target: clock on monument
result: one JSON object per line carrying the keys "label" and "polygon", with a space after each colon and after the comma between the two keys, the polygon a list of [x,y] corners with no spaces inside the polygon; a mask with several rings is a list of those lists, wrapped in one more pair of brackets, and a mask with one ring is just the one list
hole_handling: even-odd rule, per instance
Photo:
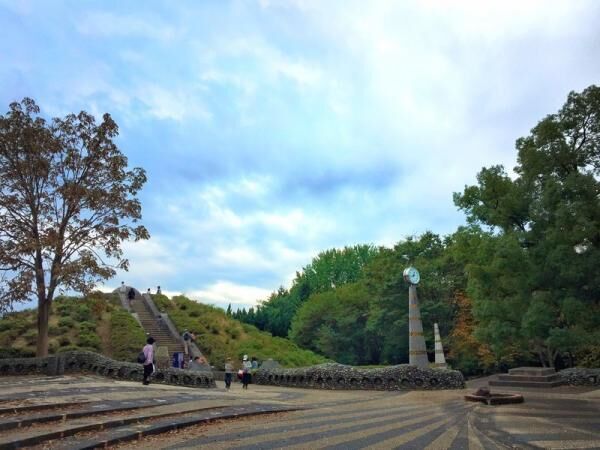
{"label": "clock on monument", "polygon": [[411,266],[411,267],[406,268],[403,273],[404,279],[409,283],[415,285],[419,283],[420,279],[420,275],[417,269]]}

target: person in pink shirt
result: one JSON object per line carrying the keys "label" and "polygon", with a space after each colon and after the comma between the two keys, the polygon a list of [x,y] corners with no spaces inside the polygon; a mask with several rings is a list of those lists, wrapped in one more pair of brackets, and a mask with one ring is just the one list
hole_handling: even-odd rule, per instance
{"label": "person in pink shirt", "polygon": [[147,343],[143,348],[143,352],[146,358],[143,364],[144,371],[143,374],[143,384],[146,385],[150,384],[149,379],[150,375],[154,372],[154,349],[153,345],[155,341],[153,337],[148,337]]}

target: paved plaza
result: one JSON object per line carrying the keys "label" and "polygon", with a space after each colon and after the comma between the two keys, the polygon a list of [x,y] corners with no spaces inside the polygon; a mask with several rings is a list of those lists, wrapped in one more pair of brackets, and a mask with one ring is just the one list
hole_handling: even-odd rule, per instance
{"label": "paved plaza", "polygon": [[218,382],[219,389],[196,389],[162,385],[143,386],[139,383],[111,380],[96,376],[79,375],[59,377],[33,376],[0,378],[0,448],[78,449],[110,446],[145,449],[154,448],[264,449],[277,448],[310,449],[406,448],[423,449],[574,448],[600,448],[600,390],[566,387],[549,390],[520,390],[526,403],[515,405],[493,406],[465,402],[462,397],[486,381],[471,382],[468,389],[453,391],[337,391],[285,388],[251,385],[246,392],[236,383],[228,393]]}

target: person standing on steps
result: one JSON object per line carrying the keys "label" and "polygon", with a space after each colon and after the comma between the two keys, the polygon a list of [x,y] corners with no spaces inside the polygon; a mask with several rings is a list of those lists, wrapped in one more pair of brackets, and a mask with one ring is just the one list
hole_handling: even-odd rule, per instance
{"label": "person standing on steps", "polygon": [[243,357],[242,364],[242,368],[243,372],[242,379],[243,389],[247,389],[248,385],[249,384],[251,379],[251,375],[250,371],[252,367],[251,363],[248,359],[248,355],[244,355]]}
{"label": "person standing on steps", "polygon": [[127,297],[131,305],[131,303],[135,298],[135,292],[134,288],[130,288],[128,292]]}
{"label": "person standing on steps", "polygon": [[147,290],[147,294],[150,295],[151,295],[151,290],[149,287]]}
{"label": "person standing on steps", "polygon": [[155,342],[154,338],[148,336],[147,343],[143,348],[143,352],[146,358],[143,364],[144,371],[143,372],[143,385],[147,385],[150,384],[149,379],[150,375],[154,372],[154,347],[153,345]]}
{"label": "person standing on steps", "polygon": [[231,384],[233,375],[233,370],[234,370],[233,366],[232,359],[228,357],[225,364],[225,385],[228,392],[230,389]]}
{"label": "person standing on steps", "polygon": [[185,328],[183,335],[182,335],[184,346],[185,361],[186,360],[188,360],[189,351],[190,343],[191,345],[192,336],[190,332],[186,329]]}
{"label": "person standing on steps", "polygon": [[121,294],[126,294],[127,291],[124,281],[122,281],[119,290]]}
{"label": "person standing on steps", "polygon": [[156,287],[158,288],[157,289],[156,293],[157,295],[161,295],[162,293],[160,285]]}

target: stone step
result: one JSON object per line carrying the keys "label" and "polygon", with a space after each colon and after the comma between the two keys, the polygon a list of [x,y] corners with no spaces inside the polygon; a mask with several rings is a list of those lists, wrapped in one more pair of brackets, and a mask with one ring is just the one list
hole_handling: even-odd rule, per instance
{"label": "stone step", "polygon": [[516,387],[547,388],[552,388],[563,384],[562,380],[557,380],[549,382],[523,381],[514,381],[494,380],[490,380],[489,383],[490,386],[507,387]]}
{"label": "stone step", "polygon": [[166,417],[172,417],[182,413],[190,413],[210,409],[205,406],[198,406],[197,402],[193,404],[189,402],[185,405],[179,401],[175,404],[148,407],[144,409],[123,412],[120,416],[114,415],[90,418],[82,417],[52,424],[40,424],[33,428],[26,427],[10,430],[10,434],[0,437],[0,449],[17,448],[42,444],[49,441],[75,435],[79,433],[113,428],[144,421]]}
{"label": "stone step", "polygon": [[538,376],[526,375],[522,375],[504,374],[498,375],[498,380],[504,381],[527,382],[529,381],[534,382],[551,382],[560,379],[560,376],[555,373],[551,375]]}
{"label": "stone step", "polygon": [[229,406],[200,410],[196,412],[178,414],[174,416],[155,419],[151,421],[143,421],[139,423],[132,423],[122,426],[100,431],[93,434],[75,435],[55,443],[51,442],[51,448],[56,450],[89,449],[104,448],[126,442],[140,439],[145,436],[152,436],[186,428],[195,425],[212,422],[216,420],[224,420],[272,413],[293,411],[298,409],[278,404],[249,404],[237,406]]}
{"label": "stone step", "polygon": [[13,417],[3,417],[0,422],[0,431],[4,431],[19,428],[24,428],[33,425],[50,422],[58,422],[70,419],[89,417],[109,413],[132,411],[138,409],[151,407],[159,405],[161,406],[181,402],[181,396],[173,396],[169,398],[163,398],[160,402],[153,399],[136,399],[124,401],[116,400],[89,402],[83,404],[83,408],[73,410],[73,404],[69,403],[55,408],[50,412],[39,409],[36,411],[24,413],[22,409],[18,414]]}
{"label": "stone step", "polygon": [[539,376],[552,375],[556,373],[555,368],[533,367],[521,367],[515,368],[509,370],[509,375],[533,376]]}

